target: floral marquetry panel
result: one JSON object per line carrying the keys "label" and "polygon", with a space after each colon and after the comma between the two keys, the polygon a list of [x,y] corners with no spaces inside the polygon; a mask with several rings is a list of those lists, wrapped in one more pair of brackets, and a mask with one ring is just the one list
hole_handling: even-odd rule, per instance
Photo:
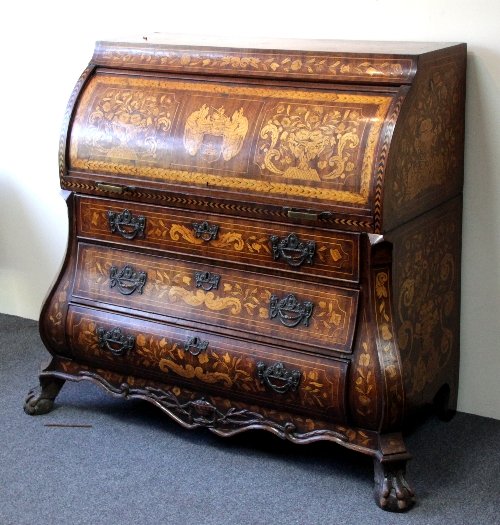
{"label": "floral marquetry panel", "polygon": [[387,166],[387,196],[385,208],[385,226],[387,230],[417,214],[431,208],[434,204],[452,197],[461,190],[463,183],[463,159],[465,81],[464,58],[462,54],[443,58],[431,66],[419,80],[422,85],[415,93],[411,111],[405,114],[394,138],[394,150],[398,152],[389,159]]}
{"label": "floral marquetry panel", "polygon": [[380,387],[377,380],[378,358],[376,347],[376,343],[373,337],[370,337],[369,326],[366,320],[366,313],[360,321],[358,338],[350,372],[350,377],[349,404],[351,411],[350,415],[354,422],[368,428],[375,428],[380,418],[380,409],[381,405],[380,394]]}
{"label": "floral marquetry panel", "polygon": [[431,401],[444,377],[448,377],[450,387],[456,386],[458,379],[458,367],[460,290],[459,286],[460,270],[460,238],[461,226],[460,201],[454,200],[445,207],[421,219],[417,224],[403,228],[394,234],[398,246],[394,277],[396,288],[395,293],[397,338],[405,372],[405,389],[410,403],[415,406],[424,401]]}
{"label": "floral marquetry panel", "polygon": [[[418,102],[419,115],[409,119],[411,134],[401,142],[405,152],[397,167],[404,175],[400,187],[395,186],[397,198],[394,203],[399,206],[418,197],[433,188],[444,185],[446,174],[459,170],[461,160],[455,144],[461,138],[450,131],[458,128],[452,120],[460,118],[454,107],[459,104],[462,96],[458,66],[453,63],[447,63],[436,67],[429,72],[428,89],[422,92],[421,98]],[[443,112],[443,101],[447,98],[451,98],[453,105]]]}
{"label": "floral marquetry panel", "polygon": [[393,99],[391,94],[361,94],[330,90],[290,90],[268,86],[254,87],[211,82],[204,84],[181,81],[98,74],[89,81],[79,101],[70,139],[70,170],[110,174],[114,176],[165,183],[172,187],[209,187],[226,191],[258,195],[265,198],[286,197],[325,204],[346,204],[370,209],[378,145],[382,140],[383,125]]}
{"label": "floral marquetry panel", "polygon": [[[297,409],[340,420],[344,419],[343,391],[347,366],[347,362],[317,358],[312,362],[295,355],[282,353],[255,344],[250,353],[246,343],[227,340],[211,334],[195,333],[201,338],[206,339],[206,348],[198,353],[191,351],[185,344],[193,332],[164,325],[132,321],[125,317],[109,314],[105,320],[94,311],[80,308],[71,308],[68,323],[71,350],[77,359],[91,360],[112,369],[120,371],[139,369],[166,382],[180,381],[186,383],[200,384],[212,390],[224,390],[244,394],[247,400],[265,400],[272,403],[274,399]],[[268,363],[283,362],[288,369],[299,371],[300,377],[297,388],[278,395],[258,378],[257,363],[262,361]],[[122,332],[134,337],[134,346],[117,359],[109,349],[101,344],[97,331],[103,327],[107,330],[118,327]]]}
{"label": "floral marquetry panel", "polygon": [[383,414],[383,423],[384,429],[395,428],[402,422],[405,406],[405,392],[403,382],[401,360],[396,342],[391,301],[392,294],[391,283],[391,274],[389,268],[378,268],[372,272],[372,279],[374,286],[374,308],[376,324],[378,358],[385,385],[385,400]]}
{"label": "floral marquetry panel", "polygon": [[287,179],[338,182],[341,186],[350,176],[352,179],[357,164],[358,148],[362,130],[360,125],[364,124],[363,116],[355,109],[341,111],[318,105],[281,103],[269,109],[264,116],[265,125],[261,128],[257,145],[257,162],[263,173],[281,175]]}

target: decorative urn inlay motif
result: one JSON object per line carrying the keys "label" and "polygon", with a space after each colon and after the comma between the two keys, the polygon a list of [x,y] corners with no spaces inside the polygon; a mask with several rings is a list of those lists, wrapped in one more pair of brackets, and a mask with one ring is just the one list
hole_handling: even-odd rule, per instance
{"label": "decorative urn inlay motif", "polygon": [[107,87],[100,92],[100,97],[96,98],[88,119],[89,134],[85,144],[95,155],[112,159],[122,159],[126,161],[146,160],[156,158],[158,146],[172,127],[172,120],[177,106],[174,94],[155,90],[129,89],[121,87]]}
{"label": "decorative urn inlay motif", "polygon": [[354,172],[356,165],[357,147],[360,143],[360,124],[363,120],[359,110],[336,108],[320,105],[290,104],[279,103],[260,132],[257,153],[257,162],[263,172],[268,172],[288,178],[315,181],[343,181]]}

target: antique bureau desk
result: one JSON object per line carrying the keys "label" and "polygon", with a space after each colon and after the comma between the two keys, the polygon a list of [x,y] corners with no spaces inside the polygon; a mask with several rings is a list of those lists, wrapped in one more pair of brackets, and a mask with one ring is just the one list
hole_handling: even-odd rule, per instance
{"label": "antique bureau desk", "polygon": [[60,140],[60,179],[69,211],[69,245],[63,267],[41,311],[40,328],[43,341],[53,358],[40,375],[40,389],[29,394],[24,408],[29,415],[47,413],[65,380],[95,382],[113,395],[150,401],[186,428],[205,427],[223,437],[251,429],[264,429],[297,444],[328,440],[373,457],[375,466],[375,500],[383,509],[408,510],[415,498],[404,474],[409,456],[401,432],[419,408],[434,403],[446,414],[456,407],[459,347],[459,300],[466,45],[320,41],[278,41],[239,46],[153,36],[134,42],[98,42],[91,62],[78,81],[69,103]]}

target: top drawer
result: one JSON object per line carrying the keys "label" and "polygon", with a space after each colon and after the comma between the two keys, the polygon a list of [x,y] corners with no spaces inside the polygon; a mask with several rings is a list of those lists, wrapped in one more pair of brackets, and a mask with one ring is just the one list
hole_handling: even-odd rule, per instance
{"label": "top drawer", "polygon": [[254,220],[227,217],[206,213],[180,210],[98,198],[78,197],[77,202],[77,230],[80,237],[91,239],[99,239],[206,258],[212,261],[228,261],[288,273],[300,273],[300,277],[311,275],[356,283],[359,279],[359,235],[276,223],[272,224]]}

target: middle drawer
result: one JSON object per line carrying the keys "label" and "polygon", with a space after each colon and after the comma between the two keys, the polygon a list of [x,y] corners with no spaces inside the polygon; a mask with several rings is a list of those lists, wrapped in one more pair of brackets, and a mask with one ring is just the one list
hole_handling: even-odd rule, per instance
{"label": "middle drawer", "polygon": [[204,323],[228,330],[236,330],[246,332],[256,339],[273,341],[298,348],[308,346],[325,351],[351,352],[359,291],[280,278],[203,264],[142,254],[84,243],[78,245],[78,270],[73,291],[74,300],[83,299],[184,320],[186,326]]}

